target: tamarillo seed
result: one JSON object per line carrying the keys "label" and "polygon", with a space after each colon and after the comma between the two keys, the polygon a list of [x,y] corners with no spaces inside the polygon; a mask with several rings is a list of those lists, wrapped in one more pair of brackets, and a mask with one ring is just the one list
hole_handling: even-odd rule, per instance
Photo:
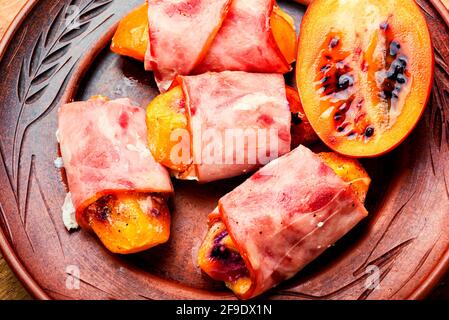
{"label": "tamarillo seed", "polygon": [[367,137],[372,137],[374,134],[374,128],[370,126],[366,128],[364,135]]}

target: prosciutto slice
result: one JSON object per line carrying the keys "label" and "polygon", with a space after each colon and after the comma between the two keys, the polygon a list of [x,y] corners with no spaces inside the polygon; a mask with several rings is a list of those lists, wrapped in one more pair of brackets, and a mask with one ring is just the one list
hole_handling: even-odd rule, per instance
{"label": "prosciutto slice", "polygon": [[290,151],[291,139],[290,131],[291,117],[285,89],[285,80],[281,74],[254,74],[242,72],[231,72],[227,71],[220,73],[207,73],[203,75],[180,77],[188,108],[192,145],[192,151],[199,182],[208,182],[232,177],[253,171],[272,160]]}
{"label": "prosciutto slice", "polygon": [[219,214],[233,240],[236,244],[249,270],[252,282],[252,286],[242,298],[246,299],[254,297],[272,288],[282,281],[290,278],[345,234],[367,215],[367,211],[351,189],[350,185],[341,180],[324,162],[307,148],[301,146],[290,153],[264,167],[244,183],[219,201]]}
{"label": "prosciutto slice", "polygon": [[153,70],[160,89],[164,91],[168,89],[176,75],[189,75],[194,68],[204,57],[227,14],[231,0],[148,0],[149,30],[150,36],[145,65],[147,70]]}
{"label": "prosciutto slice", "polygon": [[270,27],[270,18],[275,2],[274,0],[149,0],[149,44],[145,61],[146,69],[154,71],[159,88],[163,92],[169,88],[176,75],[200,74],[209,71],[219,72],[228,70],[267,73],[286,73],[292,69],[284,57],[275,40]]}
{"label": "prosciutto slice", "polygon": [[59,141],[68,181],[68,185],[76,212],[77,221],[84,227],[89,227],[83,216],[85,208],[107,194],[131,191],[149,193],[172,193],[173,189],[168,172],[159,164],[155,161],[147,147],[147,136],[144,109],[133,105],[128,99],[109,101],[96,99],[85,102],[77,102],[63,105],[59,110]]}

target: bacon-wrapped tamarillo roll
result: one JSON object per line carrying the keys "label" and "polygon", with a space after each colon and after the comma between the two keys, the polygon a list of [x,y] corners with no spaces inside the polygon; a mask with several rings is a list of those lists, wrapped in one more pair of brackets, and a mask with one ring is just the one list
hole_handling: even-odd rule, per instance
{"label": "bacon-wrapped tamarillo roll", "polygon": [[153,70],[156,80],[161,91],[167,90],[177,75],[200,74],[209,71],[221,72],[226,70],[268,73],[285,73],[291,70],[291,63],[295,60],[297,44],[294,19],[278,7],[274,0],[163,0],[148,0],[146,4],[136,9],[121,21],[112,42],[111,49],[118,54],[129,56],[145,62],[146,70]]}
{"label": "bacon-wrapped tamarillo roll", "polygon": [[158,96],[150,104],[147,109],[148,140],[151,152],[156,160],[171,170],[173,175],[181,179],[194,179],[203,183],[233,177],[256,170],[261,166],[291,150],[292,132],[295,139],[295,144],[313,142],[317,137],[303,115],[297,91],[286,87],[284,77],[279,74],[261,74],[225,71],[220,73],[208,73],[196,76],[179,76],[169,91]]}
{"label": "bacon-wrapped tamarillo roll", "polygon": [[198,263],[202,270],[215,280],[222,281],[240,298],[247,299],[258,296],[294,275],[349,231],[368,214],[363,204],[370,182],[369,176],[356,160],[348,159],[333,153],[315,154],[305,147],[301,146],[290,153],[266,165],[240,186],[219,200],[218,208],[209,216],[209,231],[199,251]]}
{"label": "bacon-wrapped tamarillo roll", "polygon": [[170,234],[170,215],[166,200],[173,190],[169,175],[165,168],[154,160],[147,146],[147,136],[145,120],[145,110],[132,104],[128,99],[109,101],[105,98],[97,97],[85,102],[76,102],[63,105],[59,110],[59,141],[70,193],[65,201],[72,201],[76,214],[76,221],[85,229],[94,231],[105,246],[114,253],[127,254],[144,250],[167,241]]}

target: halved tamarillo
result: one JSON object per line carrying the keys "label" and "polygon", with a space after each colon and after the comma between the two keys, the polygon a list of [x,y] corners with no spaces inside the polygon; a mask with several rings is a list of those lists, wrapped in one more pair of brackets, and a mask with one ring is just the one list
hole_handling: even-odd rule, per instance
{"label": "halved tamarillo", "polygon": [[318,135],[331,149],[345,155],[355,157],[371,157],[378,156],[390,151],[401,143],[415,127],[425,108],[431,89],[433,78],[434,58],[430,35],[425,19],[414,0],[315,0],[308,8],[302,22],[296,73],[299,92],[307,118]]}

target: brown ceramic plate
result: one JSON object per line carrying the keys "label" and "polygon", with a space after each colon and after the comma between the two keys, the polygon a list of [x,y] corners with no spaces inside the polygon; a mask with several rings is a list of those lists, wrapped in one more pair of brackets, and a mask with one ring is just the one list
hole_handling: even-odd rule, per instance
{"label": "brown ceramic plate", "polygon": [[[111,254],[88,232],[67,233],[63,225],[60,209],[66,192],[60,173],[54,165],[58,150],[55,134],[57,123],[56,111],[60,104],[71,99],[82,100],[99,93],[114,98],[128,96],[144,106],[157,94],[151,73],[145,73],[140,63],[112,54],[108,47],[114,27],[123,15],[144,0],[31,0],[17,18],[0,46],[0,156],[0,246],[7,260],[28,289],[38,298],[69,299],[171,299],[175,298],[198,299],[235,298],[224,286],[202,274],[195,263],[197,249],[206,231],[206,217],[221,196],[242,182],[242,178],[202,186],[187,182],[175,182],[177,194],[173,202],[172,238],[169,243],[146,252],[126,257]],[[448,29],[436,8],[429,2],[419,0],[434,37],[437,65],[432,99],[420,124],[407,141],[396,150],[384,157],[363,162],[374,181],[367,201],[370,217],[294,278],[263,296],[269,299],[289,298],[376,299],[423,297],[443,274],[449,263],[449,85],[448,77],[449,41]],[[292,2],[281,1],[281,5],[300,20],[305,8]],[[366,288],[375,266],[380,273],[380,287],[374,291]],[[79,28],[71,30],[67,25],[72,20],[79,22]]]}

